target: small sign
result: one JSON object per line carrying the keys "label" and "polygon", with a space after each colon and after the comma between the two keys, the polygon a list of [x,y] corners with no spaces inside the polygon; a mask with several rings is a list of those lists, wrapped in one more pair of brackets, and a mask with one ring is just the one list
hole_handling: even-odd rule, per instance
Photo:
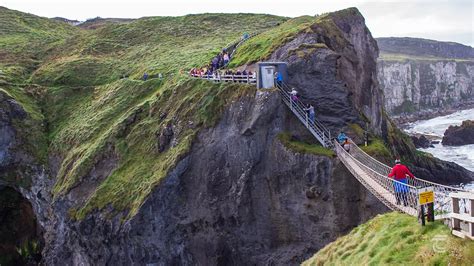
{"label": "small sign", "polygon": [[427,188],[419,189],[418,193],[419,197],[419,205],[423,205],[434,202],[434,193],[431,187]]}

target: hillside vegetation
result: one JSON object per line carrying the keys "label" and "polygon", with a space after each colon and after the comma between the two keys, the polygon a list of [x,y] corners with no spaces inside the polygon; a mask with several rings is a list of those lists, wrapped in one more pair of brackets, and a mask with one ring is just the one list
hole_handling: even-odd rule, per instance
{"label": "hillside vegetation", "polygon": [[[24,124],[18,123],[18,131],[27,136],[38,162],[46,163],[50,157],[57,170],[51,173],[55,181],[53,196],[58,199],[85,181],[93,187],[81,198],[82,203],[69,210],[72,217],[81,218],[90,212],[111,205],[113,213],[124,211],[131,217],[136,213],[146,197],[190,147],[196,133],[202,128],[212,126],[217,120],[225,105],[245,95],[253,96],[255,88],[241,84],[217,84],[189,79],[186,74],[190,68],[204,65],[226,45],[239,39],[244,32],[258,32],[280,25],[286,18],[268,15],[240,14],[207,14],[178,17],[150,17],[126,22],[106,23],[86,29],[74,27],[62,22],[23,13],[0,7],[0,58],[0,91],[19,102],[28,113],[30,122]],[[164,127],[169,124],[173,125],[173,141],[161,153],[157,147],[161,145],[158,136]],[[111,160],[113,166],[110,173],[90,181],[91,173],[97,164],[104,160]],[[146,72],[151,76],[161,72],[164,78],[144,81],[140,77]],[[34,135],[27,124],[35,126]]]}
{"label": "hillside vegetation", "polygon": [[448,228],[440,222],[429,223],[424,227],[418,224],[416,218],[403,214],[393,212],[378,216],[354,229],[347,235],[340,238],[323,248],[310,259],[303,263],[303,265],[469,265],[474,259],[474,242],[470,240],[464,240],[453,236]]}
{"label": "hillside vegetation", "polygon": [[389,37],[387,38],[377,38],[377,42],[380,50],[380,59],[388,61],[404,61],[408,59],[422,61],[445,61],[468,62],[474,60],[474,50],[472,47],[457,43],[451,42],[445,42],[419,38],[399,37]]}

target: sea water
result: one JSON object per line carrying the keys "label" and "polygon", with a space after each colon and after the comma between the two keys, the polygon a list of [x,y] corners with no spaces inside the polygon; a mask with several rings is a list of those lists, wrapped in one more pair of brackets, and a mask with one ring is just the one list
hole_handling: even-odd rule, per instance
{"label": "sea water", "polygon": [[[454,162],[469,170],[474,171],[474,144],[459,146],[445,146],[441,144],[442,137],[447,128],[452,125],[461,125],[462,121],[467,120],[474,120],[474,109],[470,109],[468,110],[459,111],[452,114],[431,119],[418,121],[408,124],[406,131],[409,133],[418,133],[431,136],[435,140],[440,141],[440,144],[434,144],[434,148],[420,148],[419,150],[430,153],[434,156],[443,160]],[[474,190],[474,183],[466,184],[469,189]]]}

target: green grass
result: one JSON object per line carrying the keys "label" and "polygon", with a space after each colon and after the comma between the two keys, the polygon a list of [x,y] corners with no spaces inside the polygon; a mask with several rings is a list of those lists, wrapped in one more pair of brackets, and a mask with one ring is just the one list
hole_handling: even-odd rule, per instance
{"label": "green grass", "polygon": [[392,156],[390,151],[382,140],[378,138],[373,138],[375,139],[372,139],[368,145],[369,146],[360,146],[362,150],[363,150],[368,154],[376,158],[380,159],[384,161],[391,161]]}
{"label": "green grass", "polygon": [[[55,21],[1,8],[0,41],[0,85],[3,91],[19,101],[36,124],[39,136],[30,136],[31,147],[39,147],[42,159],[52,158],[59,163],[57,171],[52,173],[55,184],[52,192],[55,199],[66,196],[71,190],[87,180],[93,183],[86,198],[78,200],[81,204],[73,207],[70,213],[74,218],[83,219],[88,213],[112,206],[112,214],[125,211],[128,218],[136,214],[144,200],[191,147],[194,137],[200,130],[215,124],[226,106],[239,97],[248,97],[256,92],[254,88],[240,84],[216,84],[206,81],[190,80],[186,75],[190,68],[205,65],[226,45],[239,39],[244,32],[263,32],[240,47],[232,61],[233,66],[265,59],[277,48],[291,40],[300,32],[322,32],[332,39],[326,43],[301,45],[299,52],[314,49],[333,49],[338,46],[343,47],[347,43],[331,17],[343,14],[336,13],[313,17],[307,16],[291,19],[269,15],[247,14],[205,14],[176,17],[148,17],[124,23],[105,23],[96,29],[86,30]],[[103,158],[110,157],[117,158],[117,167],[103,180],[89,180],[91,171]],[[175,139],[171,147],[164,152],[157,152],[157,136],[166,123],[174,124]],[[288,145],[297,151],[326,156],[335,156],[332,152],[319,146],[289,141]],[[140,80],[144,72],[152,75],[162,73],[163,79]]]}
{"label": "green grass", "polygon": [[236,67],[246,64],[250,64],[268,59],[275,50],[294,39],[300,33],[319,33],[324,36],[328,36],[329,38],[320,43],[310,44],[304,44],[294,50],[290,51],[300,57],[304,57],[310,52],[320,49],[324,49],[341,50],[349,44],[339,27],[334,22],[334,18],[350,15],[354,15],[354,13],[358,13],[357,9],[350,8],[343,10],[313,17],[311,16],[304,16],[291,19],[283,23],[279,26],[264,32],[256,36],[238,47],[229,67]]}
{"label": "green grass", "polygon": [[292,139],[291,134],[287,132],[282,133],[278,134],[278,138],[283,145],[287,148],[296,152],[306,154],[312,154],[321,156],[334,157],[335,153],[331,150],[324,147],[318,144],[311,144],[304,142],[293,140]]}
{"label": "green grass", "polygon": [[[218,120],[226,105],[240,97],[254,95],[255,89],[243,84],[216,84],[205,81],[191,80],[185,75],[190,68],[204,65],[226,45],[240,38],[244,32],[264,31],[284,22],[287,18],[269,15],[245,14],[205,14],[176,17],[148,17],[125,23],[107,23],[94,30],[86,30],[44,18],[0,8],[0,59],[0,85],[2,92],[17,100],[29,114],[30,120],[46,127],[33,130],[42,137],[30,136],[28,140],[41,152],[41,159],[53,155],[60,163],[52,193],[55,199],[65,196],[68,192],[89,177],[90,170],[106,156],[116,157],[118,165],[109,176],[96,182],[84,204],[74,206],[70,213],[76,218],[82,218],[90,212],[111,205],[113,209],[112,214],[124,211],[132,218],[152,190],[176,163],[190,148],[195,135],[203,128],[211,126]],[[157,135],[167,122],[172,123],[176,134],[172,147],[161,153],[157,151],[158,142]],[[145,82],[140,80],[144,72],[152,74],[163,73],[164,79],[152,79]],[[27,122],[17,124],[27,134]],[[121,79],[122,75],[130,78]]]}
{"label": "green grass", "polygon": [[235,67],[240,65],[253,63],[267,59],[271,54],[275,50],[282,45],[290,41],[301,31],[305,29],[314,22],[314,17],[308,16],[302,16],[286,21],[279,26],[262,33],[252,38],[239,47],[236,52],[233,59],[229,65],[229,67]]}
{"label": "green grass", "polygon": [[[136,109],[125,112],[124,118],[140,109],[137,121],[127,129],[120,123],[115,123],[111,128],[112,135],[106,133],[91,146],[87,145],[84,150],[77,151],[79,156],[85,154],[92,162],[95,154],[108,142],[116,142],[115,148],[121,158],[119,166],[113,172],[98,188],[85,205],[75,213],[76,218],[82,218],[89,212],[95,209],[101,209],[110,204],[117,210],[129,209],[129,217],[134,216],[146,198],[152,190],[187,152],[190,148],[195,135],[200,128],[212,126],[216,123],[225,106],[240,97],[254,95],[256,89],[250,86],[235,84],[217,84],[195,80],[176,80],[162,85],[150,96],[143,99]],[[160,154],[156,148],[157,144],[156,133],[168,123],[168,120],[172,122],[175,130],[176,144]],[[67,191],[82,174],[71,176],[74,172],[70,170],[63,172],[68,175],[63,178],[65,183],[56,187],[61,191]],[[87,161],[83,161],[84,169],[89,169],[90,165]],[[168,116],[160,122],[159,117],[164,112]],[[129,134],[120,134],[122,130],[126,130]],[[76,163],[81,162],[77,160],[71,160]],[[97,137],[102,134],[92,134]],[[65,165],[64,169],[68,169]]]}
{"label": "green grass", "polygon": [[[339,238],[319,251],[311,258],[303,263],[303,265],[470,265],[474,259],[474,242],[470,240],[464,240],[453,236],[448,228],[440,222],[429,223],[424,227],[418,224],[416,218],[403,214],[393,212],[378,216],[354,229],[347,235]],[[443,248],[438,253],[436,247]]]}
{"label": "green grass", "polygon": [[387,61],[406,62],[411,60],[414,61],[444,61],[465,62],[473,62],[473,60],[471,59],[449,58],[430,56],[419,56],[396,53],[393,53],[381,52],[379,58],[379,60]]}
{"label": "green grass", "polygon": [[349,127],[353,133],[357,135],[356,136],[362,139],[364,138],[364,132],[365,132],[363,128],[358,124],[352,123],[354,124],[349,124]]}

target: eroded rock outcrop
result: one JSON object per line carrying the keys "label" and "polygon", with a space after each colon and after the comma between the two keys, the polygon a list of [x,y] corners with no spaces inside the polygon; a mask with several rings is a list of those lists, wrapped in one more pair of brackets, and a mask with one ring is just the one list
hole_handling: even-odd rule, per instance
{"label": "eroded rock outcrop", "polygon": [[444,145],[457,146],[470,144],[474,144],[474,121],[470,120],[467,120],[462,122],[461,126],[451,126],[445,131],[444,136],[442,140],[442,144]]}
{"label": "eroded rock outcrop", "polygon": [[432,146],[431,143],[431,141],[423,135],[419,135],[421,136],[411,136],[411,139],[416,148],[428,148]]}

